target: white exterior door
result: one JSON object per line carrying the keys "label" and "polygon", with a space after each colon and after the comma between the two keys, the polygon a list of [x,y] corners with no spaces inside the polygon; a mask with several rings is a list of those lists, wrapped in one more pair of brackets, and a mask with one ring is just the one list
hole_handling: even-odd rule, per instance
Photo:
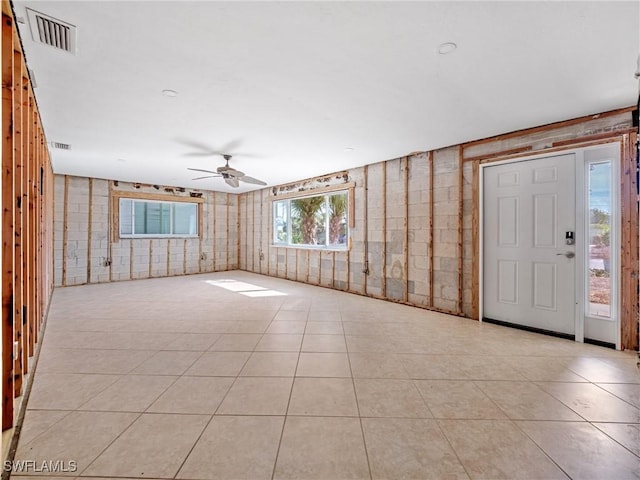
{"label": "white exterior door", "polygon": [[575,334],[575,308],[576,304],[575,279],[575,245],[566,245],[566,232],[576,232],[575,191],[575,154],[568,154],[485,167],[483,173],[483,318],[571,336]]}

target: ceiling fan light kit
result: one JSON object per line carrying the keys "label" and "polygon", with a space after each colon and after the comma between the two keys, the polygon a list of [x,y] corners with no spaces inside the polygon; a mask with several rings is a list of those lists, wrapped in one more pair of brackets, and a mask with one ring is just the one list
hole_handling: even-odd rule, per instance
{"label": "ceiling fan light kit", "polygon": [[229,162],[232,158],[232,155],[228,154],[219,154],[225,159],[225,165],[218,167],[215,171],[193,168],[188,168],[188,170],[211,174],[194,178],[191,180],[198,180],[218,177],[222,177],[227,184],[233,188],[238,188],[240,183],[241,182],[258,185],[266,186],[266,182],[246,175],[244,173],[229,166]]}

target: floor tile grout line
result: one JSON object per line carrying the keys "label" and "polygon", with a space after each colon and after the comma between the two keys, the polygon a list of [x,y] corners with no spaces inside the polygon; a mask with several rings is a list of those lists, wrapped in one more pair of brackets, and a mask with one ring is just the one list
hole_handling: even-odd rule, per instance
{"label": "floor tile grout line", "polygon": [[[286,427],[292,395],[294,387],[301,354],[304,340],[304,333],[303,338],[300,344],[300,347],[298,351],[298,357],[294,371],[294,375],[292,381],[286,408],[279,439],[275,457],[271,476],[271,480],[274,480],[276,473],[278,460],[283,439],[284,435],[284,431]],[[305,332],[307,327],[308,322],[309,310],[307,310],[307,314],[305,324]]]}
{"label": "floor tile grout line", "polygon": [[510,420],[516,428],[540,450],[552,463],[570,479],[574,479],[555,459],[524,430],[518,424],[516,420]]}
{"label": "floor tile grout line", "polygon": [[127,431],[142,417],[143,413],[139,413],[125,428],[94,457],[87,465],[82,471],[78,472],[78,476],[82,476],[82,472],[83,473],[88,470],[95,461],[99,458]]}
{"label": "floor tile grout line", "polygon": [[444,429],[441,424],[441,421],[438,419],[433,419],[436,425],[441,434],[444,438],[451,449],[460,465],[469,479],[472,479],[473,477],[460,457],[459,453],[454,447],[450,439],[447,435]]}
{"label": "floor tile grout line", "polygon": [[[198,443],[201,439],[205,432],[216,416],[216,414],[227,397],[240,376],[240,374],[245,367],[255,350],[255,347],[261,342],[258,340],[254,349],[248,356],[229,387],[215,409],[210,418],[185,456],[173,477],[174,480],[179,474],[182,469]],[[264,332],[261,337],[261,340],[264,336]],[[219,338],[214,344],[218,342]]]}
{"label": "floor tile grout line", "polygon": [[348,362],[351,375],[352,386],[355,400],[360,428],[365,455],[367,463],[369,478],[372,479],[373,475],[371,465],[371,460],[369,456],[369,451],[364,430],[363,419],[361,414],[356,385],[352,367],[350,354],[346,338],[344,326],[344,322],[342,319],[342,313],[340,312],[343,335]]}
{"label": "floor tile grout line", "polygon": [[[640,453],[636,453],[606,432],[595,423],[590,423],[591,425],[610,439],[620,446],[628,451],[633,455],[640,459]],[[610,423],[608,422],[596,422],[599,423]],[[633,424],[622,424],[625,425],[635,425]],[[640,430],[640,425],[636,424],[638,427]]]}

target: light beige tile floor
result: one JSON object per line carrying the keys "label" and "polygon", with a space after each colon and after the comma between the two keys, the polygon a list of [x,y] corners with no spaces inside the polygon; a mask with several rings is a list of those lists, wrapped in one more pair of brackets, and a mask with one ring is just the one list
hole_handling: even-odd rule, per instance
{"label": "light beige tile floor", "polygon": [[[572,478],[617,479],[640,478],[640,376],[633,353],[614,351],[325,289],[243,272],[220,273],[56,289],[15,460],[78,462],[76,471],[49,473],[69,477],[188,479],[383,479],[418,478],[527,479]],[[253,285],[280,292],[280,296],[248,297],[240,291]],[[24,480],[39,476],[32,468],[13,475]]]}

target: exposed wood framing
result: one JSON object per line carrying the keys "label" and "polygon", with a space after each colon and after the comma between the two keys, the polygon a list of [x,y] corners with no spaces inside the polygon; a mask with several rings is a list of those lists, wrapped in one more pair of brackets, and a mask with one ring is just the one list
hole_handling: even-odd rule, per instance
{"label": "exposed wood framing", "polygon": [[[171,273],[171,243],[171,239],[166,239],[166,274],[168,277]],[[153,249],[152,251],[151,249],[150,254],[151,259],[152,259]],[[150,239],[150,243],[152,244],[154,239]],[[160,247],[159,240],[158,242],[158,243]],[[149,276],[151,277],[151,272]]]}
{"label": "exposed wood framing", "polygon": [[[23,372],[25,373],[25,357],[23,350],[23,287],[25,283],[23,279],[22,212],[22,178],[24,174],[23,147],[23,123],[22,119],[23,113],[23,91],[22,87],[23,65],[21,52],[14,49],[13,70],[13,122],[14,130],[13,134],[14,152],[13,158],[14,230],[13,268],[14,272],[14,299],[13,303],[14,315],[14,337],[16,344],[16,356],[14,360],[14,396],[18,398],[22,393]],[[19,40],[14,37],[14,45],[19,45]]]}
{"label": "exposed wood framing", "polygon": [[480,284],[479,272],[481,255],[479,243],[479,226],[480,216],[479,207],[480,203],[479,190],[479,162],[475,161],[472,165],[473,169],[473,196],[472,219],[472,308],[472,318],[479,320]]}
{"label": "exposed wood framing", "polygon": [[[68,234],[68,215],[69,193],[69,176],[65,174],[64,179],[64,194],[63,217],[63,223],[62,256],[61,263],[62,261],[62,282],[61,282],[63,286],[67,285],[67,256]],[[30,211],[31,209],[32,197],[31,195],[30,200]]]}
{"label": "exposed wood framing", "polygon": [[34,323],[32,311],[29,301],[33,286],[31,280],[31,265],[29,254],[29,245],[32,240],[32,232],[30,226],[29,200],[30,196],[29,187],[29,171],[32,137],[33,99],[32,101],[29,80],[23,72],[22,84],[25,110],[23,114],[23,134],[22,138],[23,148],[23,160],[24,164],[21,189],[22,195],[22,233],[23,255],[22,265],[23,271],[23,336],[24,374],[28,373],[29,365],[27,358],[33,354],[34,348]]}
{"label": "exposed wood framing", "polygon": [[273,207],[272,203],[269,203],[268,210],[268,219],[267,226],[268,230],[267,243],[267,275],[271,275],[271,255],[273,239],[273,217],[272,219],[273,211]]}
{"label": "exposed wood framing", "polygon": [[119,237],[119,228],[117,224],[115,224],[117,214],[119,217],[119,209],[113,196],[114,190],[113,181],[108,181],[108,203],[109,229],[107,249],[107,258],[109,277],[109,282],[113,281],[113,243],[115,243]]}
{"label": "exposed wood framing", "polygon": [[183,274],[186,274],[187,272],[187,239],[184,239],[183,244]]}
{"label": "exposed wood framing", "polygon": [[349,228],[354,228],[355,226],[355,186],[348,189],[348,222]]}
{"label": "exposed wood framing", "polygon": [[335,288],[335,269],[336,265],[335,258],[335,251],[333,251],[332,254],[332,283],[331,281],[332,288]]}
{"label": "exposed wood framing", "polygon": [[233,195],[237,200],[235,205],[236,209],[236,231],[237,233],[236,240],[238,248],[237,249],[236,260],[234,268],[240,268],[240,245],[241,247],[240,238],[241,216],[240,199],[240,195]]}
{"label": "exposed wood framing", "polygon": [[479,145],[508,139],[516,137],[528,136],[537,133],[585,123],[591,120],[609,117],[631,112],[635,110],[636,105],[592,115],[585,116],[563,121],[511,132],[465,143],[462,147],[466,148]]}
{"label": "exposed wood framing", "polygon": [[[149,245],[148,254],[149,258],[148,271],[148,276],[150,279],[153,275],[152,276],[153,260],[153,239],[149,239]],[[169,256],[167,251],[167,266],[166,264],[167,272],[167,276],[169,273],[169,260],[168,262]],[[130,241],[132,243],[133,243],[131,239]],[[167,245],[168,247],[168,243],[167,241]]]}
{"label": "exposed wood framing", "polygon": [[[225,270],[230,270],[230,234],[229,236],[230,228],[230,197],[229,193],[226,193],[226,240],[227,244],[226,253],[226,263]],[[239,234],[237,238],[239,245]]]}
{"label": "exposed wood framing", "polygon": [[25,403],[19,404],[14,400],[23,394],[29,368],[29,357],[33,355],[52,289],[52,236],[53,216],[51,167],[36,105],[33,95],[10,2],[2,0],[2,73],[2,171],[0,175],[2,210],[2,278],[1,291],[3,315],[2,322],[2,430],[14,427],[14,419],[24,415]]}
{"label": "exposed wood framing", "polygon": [[624,134],[630,134],[635,133],[636,129],[632,128],[620,130],[613,132],[608,132],[576,138],[565,140],[553,142],[552,145],[554,147],[558,147],[574,145],[578,142],[582,143],[587,142],[596,141],[604,139],[609,139],[613,136],[620,136]]}
{"label": "exposed wood framing", "polygon": [[286,247],[284,250],[285,256],[285,271],[284,278],[289,278],[288,261],[289,257],[288,250]]}
{"label": "exposed wood framing", "polygon": [[368,164],[363,167],[363,224],[362,242],[363,240],[363,260],[362,265],[363,283],[363,289],[362,294],[366,294],[367,292],[368,263]]}
{"label": "exposed wood framing", "polygon": [[[22,162],[20,194],[21,198],[21,238],[22,258],[21,262],[22,276],[22,303],[20,307],[22,311],[22,344],[23,366],[23,376],[29,372],[29,366],[28,357],[32,355],[33,350],[31,329],[33,328],[33,323],[30,319],[29,296],[32,286],[29,280],[29,261],[28,257],[30,236],[28,204],[29,193],[28,188],[28,174],[29,156],[32,109],[30,101],[30,85],[26,73],[26,67],[23,66],[22,73],[21,88],[23,92],[22,101],[23,105],[22,122]],[[53,203],[50,210],[54,212]],[[51,271],[53,271],[53,265],[51,265]],[[53,261],[53,255],[50,260]]]}
{"label": "exposed wood framing", "polygon": [[386,193],[387,175],[387,162],[381,162],[382,173],[381,175],[382,179],[381,194],[382,225],[381,232],[382,237],[381,252],[381,271],[380,275],[381,285],[381,294],[383,297],[387,297],[387,270],[386,266],[387,262],[386,248],[387,242],[387,223],[386,219],[387,215],[387,197]]}
{"label": "exposed wood framing", "polygon": [[216,229],[217,215],[217,202],[216,200],[217,196],[217,192],[213,192],[212,196],[213,198],[213,211],[212,226],[213,224],[212,231],[212,244],[213,266],[213,270],[215,273],[217,263],[216,259],[217,255],[217,233]]}
{"label": "exposed wood framing", "polygon": [[3,339],[2,352],[3,374],[2,430],[9,428],[13,425],[14,409],[14,378],[13,374],[14,366],[13,350],[14,328],[14,313],[13,300],[14,290],[13,267],[14,196],[13,187],[13,160],[14,154],[13,123],[13,27],[13,19],[3,13],[2,34],[2,132],[3,136],[2,155],[2,176],[1,180],[2,194],[2,240],[3,244],[2,261],[2,303]]}
{"label": "exposed wood framing", "polygon": [[263,197],[263,191],[260,191],[260,239],[259,243],[260,247],[259,264],[259,273],[262,274],[263,272],[263,266],[262,268],[263,262],[264,249],[263,236]]}
{"label": "exposed wood framing", "polygon": [[134,279],[134,245],[133,239],[129,239],[129,269],[130,279]]}
{"label": "exposed wood framing", "polygon": [[347,248],[346,253],[346,282],[345,289],[346,291],[350,291],[350,248]]}
{"label": "exposed wood framing", "polygon": [[251,247],[252,255],[252,264],[251,271],[255,273],[255,236],[256,238],[255,229],[256,220],[255,217],[255,191],[252,191],[251,194],[252,216],[251,214],[252,220],[252,233],[251,237],[252,249]]}
{"label": "exposed wood framing", "polygon": [[621,209],[622,213],[621,224],[621,309],[621,340],[622,348],[638,350],[639,344],[638,332],[639,304],[639,273],[638,269],[639,239],[638,185],[637,181],[635,144],[637,140],[637,135],[633,133],[624,135],[622,139],[620,156],[621,160]]}
{"label": "exposed wood framing", "polygon": [[409,197],[409,157],[404,156],[402,161],[402,165],[404,190],[404,212],[403,225],[404,231],[403,254],[404,289],[403,290],[403,300],[408,302],[409,288]]}
{"label": "exposed wood framing", "polygon": [[316,184],[327,183],[332,179],[336,179],[340,177],[344,178],[349,175],[347,169],[342,171],[329,174],[288,183],[279,185],[271,190],[271,196],[274,197],[276,196],[280,198],[281,195],[288,195],[288,193],[283,193],[279,194],[276,192],[290,191],[300,187],[307,187],[311,183],[311,187],[297,193],[293,192],[291,193],[297,195],[312,190],[316,191],[322,188],[328,188],[326,187],[316,187],[312,185],[315,181]]}
{"label": "exposed wood framing", "polygon": [[[30,126],[29,151],[27,170],[27,178],[26,189],[28,197],[26,200],[28,213],[28,221],[29,237],[27,242],[28,284],[28,290],[27,305],[29,320],[29,332],[30,336],[29,349],[29,355],[33,355],[38,336],[38,323],[37,311],[35,302],[37,286],[36,283],[36,271],[35,246],[37,241],[35,200],[34,199],[35,193],[34,182],[36,166],[37,137],[38,127],[38,116],[34,98],[31,92],[30,99],[30,118],[28,119]],[[66,252],[64,252],[63,263],[66,256]]]}
{"label": "exposed wood framing", "polygon": [[204,202],[204,198],[200,197],[183,196],[171,194],[152,193],[133,191],[114,190],[113,197],[118,199],[121,198],[163,201],[193,203],[199,204]]}
{"label": "exposed wood framing", "polygon": [[347,183],[333,185],[325,187],[321,187],[302,191],[288,193],[276,195],[271,195],[270,198],[272,200],[282,200],[292,198],[300,198],[308,196],[312,196],[321,195],[337,191],[341,191],[345,190],[349,191],[356,186],[354,182],[345,182]]}
{"label": "exposed wood framing", "polygon": [[473,157],[463,158],[464,152],[464,146],[460,144],[459,148],[460,158],[465,162],[475,162],[494,159],[498,157],[502,157],[514,154],[526,152],[530,152],[532,150],[532,146],[527,146],[514,148],[497,152],[490,153]]}
{"label": "exposed wood framing", "polygon": [[433,151],[429,151],[428,155],[429,171],[429,203],[428,207],[429,229],[428,251],[429,257],[429,306],[434,307],[434,158]]}
{"label": "exposed wood framing", "polygon": [[464,182],[463,165],[464,167],[463,158],[463,147],[461,144],[458,149],[458,210],[457,233],[457,245],[458,291],[457,309],[459,315],[463,315],[463,284],[464,280],[463,275],[463,223],[464,219],[463,214]]}
{"label": "exposed wood framing", "polygon": [[93,202],[93,177],[88,179],[89,184],[88,187],[89,188],[88,195],[88,216],[87,239],[87,283],[91,283],[91,271],[92,263],[91,265],[92,251],[92,236]]}
{"label": "exposed wood framing", "polygon": [[198,220],[199,224],[198,229],[198,272],[202,274],[203,250],[203,241],[205,233],[204,230],[204,203],[200,203],[198,206]]}
{"label": "exposed wood framing", "polygon": [[307,249],[306,252],[306,261],[307,267],[306,272],[307,270],[306,277],[306,283],[309,283],[310,262],[310,250]]}

